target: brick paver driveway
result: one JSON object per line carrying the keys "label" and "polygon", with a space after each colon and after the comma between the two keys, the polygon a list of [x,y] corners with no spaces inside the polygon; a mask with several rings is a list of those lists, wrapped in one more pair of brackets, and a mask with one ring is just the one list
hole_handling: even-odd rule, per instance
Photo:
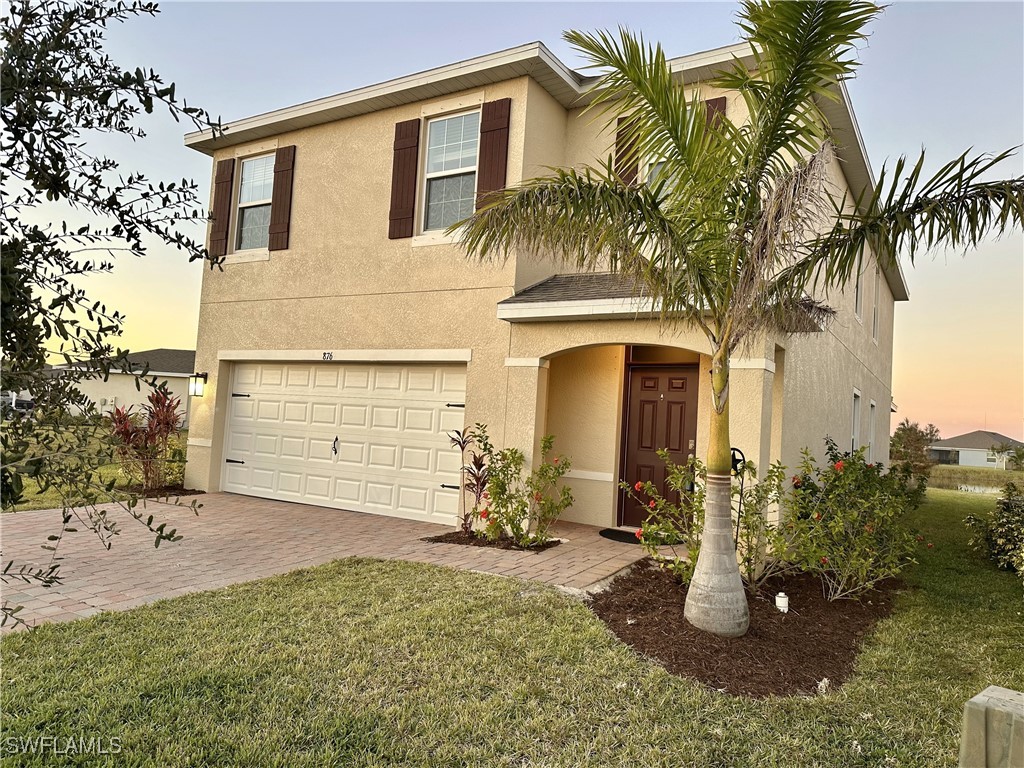
{"label": "brick paver driveway", "polygon": [[[587,588],[644,556],[641,547],[600,538],[597,527],[559,522],[554,534],[566,541],[539,554],[424,542],[420,539],[452,529],[434,524],[221,493],[196,497],[203,505],[198,518],[188,508],[150,502],[147,511],[185,537],[180,542],[153,547],[153,534],[122,511],[111,513],[122,529],[107,551],[88,530],[67,534],[60,546],[63,583],[48,589],[34,585],[2,584],[5,601],[25,606],[20,615],[31,623],[70,620],[109,610],[122,610],[158,600],[256,579],[351,556],[410,560],[527,579],[574,588]],[[39,548],[60,525],[60,511],[38,510],[0,515],[0,542],[3,562],[47,564],[50,553]]]}

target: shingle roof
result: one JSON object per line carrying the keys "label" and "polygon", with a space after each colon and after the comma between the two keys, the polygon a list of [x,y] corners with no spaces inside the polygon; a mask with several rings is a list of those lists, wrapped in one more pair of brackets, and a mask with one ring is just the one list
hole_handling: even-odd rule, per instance
{"label": "shingle roof", "polygon": [[634,282],[630,279],[614,273],[584,273],[555,275],[500,302],[499,305],[560,301],[580,301],[623,298],[631,298],[638,295]]}
{"label": "shingle roof", "polygon": [[1016,447],[1024,446],[1024,443],[1013,439],[999,433],[983,430],[978,430],[935,442],[929,447],[936,448],[969,449],[987,450],[996,445],[1006,443]]}
{"label": "shingle roof", "polygon": [[141,368],[147,365],[151,372],[192,374],[195,370],[195,351],[191,350],[159,348],[145,351],[131,353],[126,357],[133,365]]}

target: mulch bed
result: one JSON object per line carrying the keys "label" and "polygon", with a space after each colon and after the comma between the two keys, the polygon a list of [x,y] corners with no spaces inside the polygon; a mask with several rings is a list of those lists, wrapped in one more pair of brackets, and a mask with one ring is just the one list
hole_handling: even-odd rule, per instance
{"label": "mulch bed", "polygon": [[505,537],[492,541],[483,536],[458,530],[440,535],[421,539],[431,543],[441,543],[480,547],[487,547],[508,550],[513,550],[533,552],[540,552],[562,543],[557,539],[551,539],[545,543],[524,548],[515,543],[513,539]]}
{"label": "mulch bed", "polygon": [[[860,643],[876,623],[890,614],[900,583],[894,580],[859,600],[825,601],[819,579],[809,574],[795,574],[771,580],[758,597],[750,600],[750,630],[741,638],[726,639],[698,630],[684,619],[685,588],[675,577],[647,559],[613,581],[608,590],[592,596],[591,608],[621,640],[640,653],[656,660],[673,674],[689,677],[724,692],[756,698],[817,693],[820,681],[827,678],[831,689],[843,683],[852,673]],[[789,596],[790,608],[786,615],[774,607],[774,595],[781,590]]]}
{"label": "mulch bed", "polygon": [[206,493],[205,491],[196,489],[187,489],[180,485],[174,486],[166,486],[159,488],[152,489],[147,493],[143,494],[143,489],[141,485],[134,485],[124,489],[129,493],[141,496],[145,495],[148,498],[159,498],[201,495]]}

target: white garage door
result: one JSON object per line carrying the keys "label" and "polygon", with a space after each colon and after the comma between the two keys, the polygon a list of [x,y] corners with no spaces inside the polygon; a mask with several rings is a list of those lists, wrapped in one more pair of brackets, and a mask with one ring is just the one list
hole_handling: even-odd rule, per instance
{"label": "white garage door", "polygon": [[230,492],[451,524],[457,513],[457,491],[441,485],[458,486],[460,457],[446,433],[463,427],[466,375],[464,365],[419,365],[323,363],[238,363],[234,367],[226,441],[222,489]]}

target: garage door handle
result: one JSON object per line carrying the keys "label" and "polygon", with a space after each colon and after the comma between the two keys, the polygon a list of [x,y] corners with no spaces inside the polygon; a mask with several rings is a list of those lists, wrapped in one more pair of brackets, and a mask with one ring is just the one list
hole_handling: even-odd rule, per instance
{"label": "garage door handle", "polygon": [[232,397],[241,398],[247,398],[251,397],[251,395],[246,393],[232,393],[231,395]]}
{"label": "garage door handle", "polygon": [[458,490],[459,486],[455,485],[445,484],[441,483],[440,487],[445,489]]}
{"label": "garage door handle", "polygon": [[446,403],[445,406],[451,408],[465,408],[465,403]]}
{"label": "garage door handle", "polygon": [[226,463],[233,464],[244,464],[245,462],[241,460],[231,459],[226,459]]}

